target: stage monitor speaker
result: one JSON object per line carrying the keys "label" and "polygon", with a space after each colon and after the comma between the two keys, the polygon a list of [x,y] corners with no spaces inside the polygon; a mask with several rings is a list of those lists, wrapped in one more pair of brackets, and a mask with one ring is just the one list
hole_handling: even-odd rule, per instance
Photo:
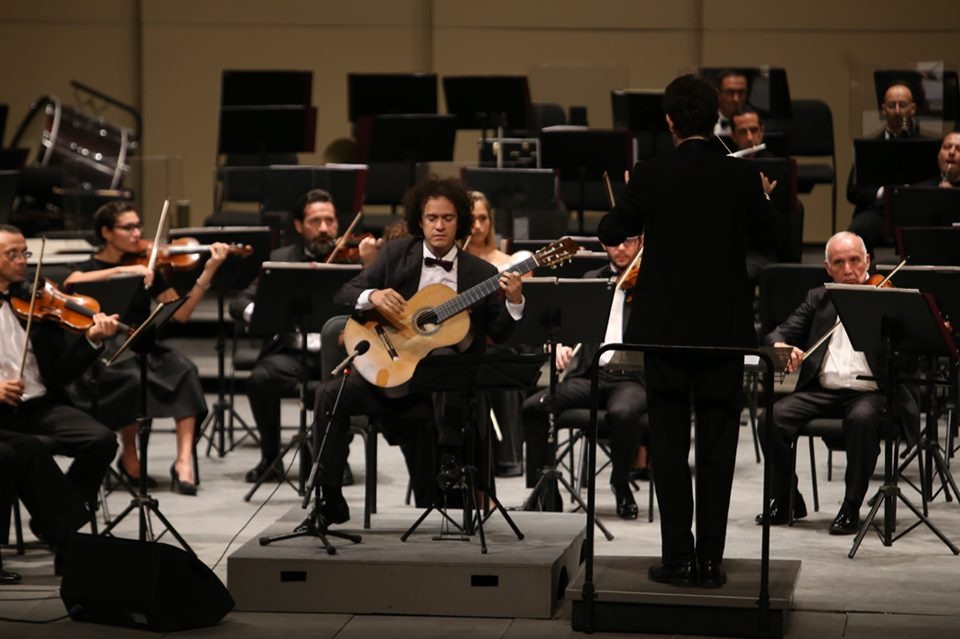
{"label": "stage monitor speaker", "polygon": [[75,534],[71,542],[69,557],[65,564],[61,587],[61,597],[68,613],[74,620],[168,632],[215,625],[235,606],[234,601],[223,584],[210,569],[193,555],[171,545],[107,537]]}

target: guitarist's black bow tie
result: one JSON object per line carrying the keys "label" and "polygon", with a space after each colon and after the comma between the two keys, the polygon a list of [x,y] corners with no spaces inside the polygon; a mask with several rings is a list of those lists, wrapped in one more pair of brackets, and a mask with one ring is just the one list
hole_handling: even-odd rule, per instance
{"label": "guitarist's black bow tie", "polygon": [[442,268],[449,273],[452,270],[454,263],[453,261],[447,261],[427,256],[424,259],[424,264],[429,267],[433,266],[437,266]]}

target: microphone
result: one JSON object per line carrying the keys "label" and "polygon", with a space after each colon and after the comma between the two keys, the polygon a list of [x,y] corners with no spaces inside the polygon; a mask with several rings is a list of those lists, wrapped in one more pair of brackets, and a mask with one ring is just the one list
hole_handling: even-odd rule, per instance
{"label": "microphone", "polygon": [[368,340],[362,340],[356,344],[354,351],[338,364],[331,372],[331,376],[336,376],[346,368],[358,357],[364,354],[369,350],[370,344]]}

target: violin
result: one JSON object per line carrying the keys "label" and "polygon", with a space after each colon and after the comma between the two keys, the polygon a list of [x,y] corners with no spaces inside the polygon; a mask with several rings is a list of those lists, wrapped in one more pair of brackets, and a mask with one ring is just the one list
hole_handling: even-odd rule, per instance
{"label": "violin", "polygon": [[360,263],[360,251],[359,246],[362,241],[367,238],[374,238],[373,234],[368,232],[357,234],[347,234],[337,239],[336,244],[324,261],[324,263],[343,264],[355,264]]}
{"label": "violin", "polygon": [[[81,334],[94,325],[93,316],[100,311],[100,303],[93,298],[85,295],[64,293],[49,279],[45,278],[42,286],[37,286],[36,297],[31,316],[31,295],[29,290],[23,287],[11,289],[10,303],[12,309],[19,318],[25,320],[31,318],[56,322],[62,327]],[[122,323],[118,323],[119,329],[131,335],[134,329]]]}
{"label": "violin", "polygon": [[[201,256],[211,253],[211,246],[200,244],[196,238],[184,237],[159,246],[157,253],[156,266],[181,271],[192,270],[199,264]],[[151,252],[153,248],[153,242],[149,240],[141,240],[137,252],[125,254],[120,265],[139,265],[148,266]],[[245,257],[253,254],[253,246],[235,243],[228,245],[228,254]]]}

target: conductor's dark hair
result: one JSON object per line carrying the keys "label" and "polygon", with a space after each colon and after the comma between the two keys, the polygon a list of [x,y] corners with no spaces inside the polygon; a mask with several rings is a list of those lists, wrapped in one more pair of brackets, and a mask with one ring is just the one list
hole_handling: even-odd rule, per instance
{"label": "conductor's dark hair", "polygon": [[457,214],[457,227],[455,239],[461,240],[470,235],[472,226],[472,213],[473,203],[464,184],[458,178],[440,178],[435,175],[431,175],[413,186],[403,197],[403,204],[405,211],[404,218],[410,235],[416,237],[423,237],[423,231],[421,225],[424,207],[430,198],[445,197],[453,204]]}
{"label": "conductor's dark hair", "polygon": [[673,80],[665,89],[663,100],[663,110],[672,120],[675,134],[680,138],[687,138],[693,136],[711,136],[717,119],[718,101],[716,89],[704,80],[693,75],[684,75]]}
{"label": "conductor's dark hair", "polygon": [[122,214],[133,211],[138,211],[133,202],[126,200],[114,200],[103,205],[95,212],[93,220],[94,231],[96,240],[101,245],[106,242],[101,232],[103,228],[113,229]]}
{"label": "conductor's dark hair", "polygon": [[333,204],[333,199],[329,192],[323,189],[316,188],[310,190],[298,199],[292,211],[294,218],[302,222],[304,220],[305,210],[309,205],[317,202]]}

